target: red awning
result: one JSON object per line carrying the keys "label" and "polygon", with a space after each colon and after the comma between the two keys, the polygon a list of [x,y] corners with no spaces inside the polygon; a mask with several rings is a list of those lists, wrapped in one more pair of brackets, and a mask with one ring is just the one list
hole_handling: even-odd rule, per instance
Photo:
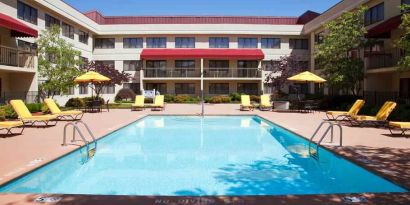
{"label": "red awning", "polygon": [[182,49],[143,49],[140,57],[144,60],[155,60],[178,59],[196,59],[200,58],[209,59],[229,59],[252,60],[260,60],[264,59],[264,53],[259,49],[186,49],[180,48]]}
{"label": "red awning", "polygon": [[383,22],[368,30],[366,37],[370,38],[374,38],[386,36],[390,36],[390,31],[391,31],[398,28],[400,25],[402,21],[401,18],[403,16],[399,15],[394,17],[393,17]]}
{"label": "red awning", "polygon": [[11,34],[14,37],[38,37],[38,33],[37,30],[33,29],[17,20],[9,16],[0,13],[0,27],[4,27],[9,29],[12,31]]}

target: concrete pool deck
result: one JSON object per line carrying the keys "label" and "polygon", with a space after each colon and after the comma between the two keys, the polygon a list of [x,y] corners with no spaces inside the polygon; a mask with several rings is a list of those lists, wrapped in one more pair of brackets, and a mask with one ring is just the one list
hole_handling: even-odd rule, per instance
{"label": "concrete pool deck", "polygon": [[[326,147],[336,152],[390,180],[410,189],[410,138],[389,136],[389,130],[373,128],[363,128],[343,126],[343,148],[338,148],[330,145]],[[0,184],[8,181],[49,162],[79,147],[79,145],[61,146],[63,135],[63,127],[68,122],[59,122],[57,126],[46,128],[27,128],[22,135],[10,136],[0,136]],[[55,204],[347,204],[342,201],[342,195],[279,196],[253,197],[155,197],[109,196],[63,195],[63,200]],[[98,138],[149,114],[162,115],[196,115],[200,113],[202,106],[195,104],[167,104],[165,111],[155,112],[148,110],[131,112],[127,109],[110,110],[110,112],[97,113],[84,115],[83,121],[87,123]],[[219,105],[205,105],[205,115],[257,115],[286,128],[306,138],[310,138],[316,128],[325,117],[323,112],[308,113],[304,114],[296,113],[262,112],[257,110],[248,112],[239,112],[239,105],[233,104],[223,104]],[[410,204],[410,192],[399,194],[381,194],[349,195],[350,196],[364,196],[368,201],[364,203],[352,203],[356,204]],[[0,204],[36,204],[33,199],[44,195],[26,194],[0,194]]]}

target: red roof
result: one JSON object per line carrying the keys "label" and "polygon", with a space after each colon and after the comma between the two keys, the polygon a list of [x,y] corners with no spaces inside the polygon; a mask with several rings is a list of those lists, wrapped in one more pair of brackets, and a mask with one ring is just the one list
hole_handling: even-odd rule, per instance
{"label": "red roof", "polygon": [[13,31],[11,33],[13,37],[38,37],[38,33],[37,30],[31,28],[23,23],[22,23],[16,19],[13,18],[4,14],[0,13],[0,26],[3,27],[4,27],[9,29]]}
{"label": "red roof", "polygon": [[277,25],[294,25],[298,24],[299,17],[262,17],[240,16],[104,16],[97,11],[91,11],[84,14],[94,21],[99,24],[254,24]]}
{"label": "red roof", "polygon": [[140,56],[142,60],[155,60],[178,59],[196,59],[200,58],[209,59],[229,59],[252,60],[260,60],[264,59],[264,54],[261,49],[186,49],[180,48],[182,49],[143,49],[143,50]]}
{"label": "red roof", "polygon": [[383,22],[368,30],[366,37],[371,38],[376,38],[380,36],[386,35],[386,34],[390,35],[390,31],[391,31],[398,28],[400,25],[402,21],[402,16],[400,15],[393,17]]}

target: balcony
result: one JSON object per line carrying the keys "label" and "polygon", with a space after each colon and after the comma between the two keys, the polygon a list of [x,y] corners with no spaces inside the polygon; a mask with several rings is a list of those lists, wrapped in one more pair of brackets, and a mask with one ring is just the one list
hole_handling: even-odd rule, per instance
{"label": "balcony", "polygon": [[372,53],[365,55],[365,58],[368,70],[378,69],[385,68],[389,68],[397,66],[397,64],[399,60],[402,55],[401,55],[399,50],[395,50],[391,52],[377,53]]}
{"label": "balcony", "polygon": [[144,70],[144,77],[147,78],[200,78],[201,74],[199,69],[185,69],[165,68],[147,68],[145,69]]}
{"label": "balcony", "polygon": [[34,69],[34,60],[36,55],[35,52],[32,52],[15,48],[8,47],[0,45],[0,65],[3,65],[16,67],[23,68]]}
{"label": "balcony", "polygon": [[261,78],[261,72],[259,69],[253,68],[239,68],[235,69],[217,68],[206,68],[208,69],[204,69],[204,77],[207,78],[243,78],[247,79],[256,78]]}

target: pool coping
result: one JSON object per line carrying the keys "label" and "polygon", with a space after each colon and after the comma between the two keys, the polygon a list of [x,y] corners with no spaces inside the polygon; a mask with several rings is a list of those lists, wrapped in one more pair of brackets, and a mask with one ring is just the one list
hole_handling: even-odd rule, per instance
{"label": "pool coping", "polygon": [[[389,198],[390,194],[395,200],[395,197],[404,197],[404,199],[408,199],[410,204],[410,188],[395,180],[390,178],[388,174],[378,170],[377,168],[368,166],[367,164],[350,156],[348,156],[330,146],[320,145],[320,147],[362,168],[408,191],[407,192],[399,193],[392,192],[390,193],[379,193],[339,194],[323,194],[301,195],[289,195],[255,196],[202,196],[194,197],[186,196],[188,197],[180,196],[182,197],[174,196],[127,196],[127,198],[137,200],[135,201],[151,199],[149,200],[167,199],[171,198],[173,200],[178,199],[179,202],[181,199],[194,199],[209,198],[217,201],[222,198],[226,198],[228,202],[223,204],[242,204],[239,199],[245,199],[241,201],[250,204],[249,200],[251,197],[253,202],[258,202],[254,204],[265,204],[266,198],[275,199],[279,199],[288,198],[292,196],[298,198],[304,198],[308,199],[317,196],[321,198],[335,197],[336,196],[340,199],[346,196],[367,197],[365,196],[378,198],[378,196],[383,196],[383,199]],[[48,165],[53,162],[73,153],[84,147],[86,145],[82,145],[63,154],[57,157],[48,159],[45,162],[33,167],[27,171],[17,176],[13,177],[1,182],[0,186],[4,186],[37,170]],[[101,136],[97,136],[97,142],[111,134],[144,118],[151,116],[201,116],[197,114],[175,114],[153,113],[149,113],[136,117],[133,121],[125,123],[114,129],[102,134]],[[293,130],[287,128],[279,123],[269,119],[257,113],[243,113],[239,114],[205,114],[205,116],[253,116],[258,117],[304,139],[305,140],[309,141],[309,138]],[[115,197],[119,199],[124,197],[124,195],[115,196],[105,195],[83,195],[61,194],[33,194],[1,193],[0,197],[10,195],[33,196],[35,195],[40,196],[63,196],[74,196],[82,198],[94,198],[91,196],[105,196],[115,201]],[[398,204],[394,201],[390,201],[385,203],[374,203],[377,204]],[[335,204],[346,204],[346,202],[340,201]],[[152,204],[163,204],[156,201]],[[199,204],[208,204],[207,202],[201,203]],[[326,201],[326,204],[333,204]],[[181,204],[188,204],[182,202]],[[311,204],[309,203],[304,203],[305,204]]]}

